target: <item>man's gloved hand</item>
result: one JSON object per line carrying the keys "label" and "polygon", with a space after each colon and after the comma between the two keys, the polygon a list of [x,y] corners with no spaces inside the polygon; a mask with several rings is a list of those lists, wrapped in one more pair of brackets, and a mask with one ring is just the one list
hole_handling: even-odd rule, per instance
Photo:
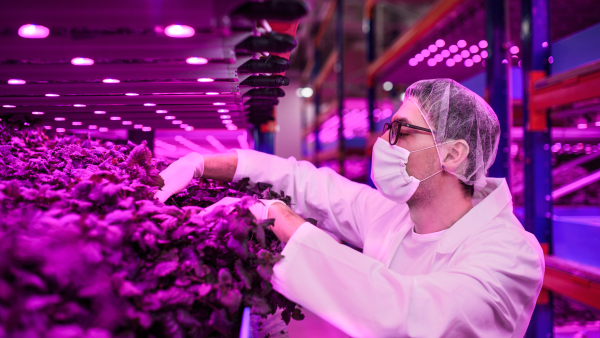
{"label": "man's gloved hand", "polygon": [[[279,200],[267,200],[259,199],[256,203],[252,204],[249,208],[249,210],[255,217],[259,221],[263,220],[268,219],[268,213],[269,207],[273,204],[277,203],[281,203],[285,205],[285,203]],[[212,205],[204,209],[199,215],[204,215],[210,213],[214,209],[220,206],[229,205],[237,203],[241,200],[240,198],[228,197],[224,197],[224,198]]]}
{"label": "man's gloved hand", "polygon": [[204,170],[204,159],[200,153],[192,152],[182,157],[171,164],[163,171],[159,174],[163,179],[165,183],[161,190],[157,191],[153,197],[164,203],[172,195],[180,192],[188,186],[194,177],[198,178],[202,177]]}

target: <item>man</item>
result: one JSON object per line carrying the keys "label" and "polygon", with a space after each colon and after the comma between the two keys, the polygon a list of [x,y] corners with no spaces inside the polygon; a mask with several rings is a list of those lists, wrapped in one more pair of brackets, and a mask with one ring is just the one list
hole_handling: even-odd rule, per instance
{"label": "man", "polygon": [[[239,150],[235,153],[203,157],[196,154],[184,157],[164,171],[166,186],[156,197],[162,200],[186,186],[193,175],[229,181],[250,177],[252,182],[268,182],[292,197],[294,211],[280,203],[267,206],[268,217],[275,218],[274,232],[286,245],[283,260],[276,264],[272,281],[275,289],[352,337],[522,337],[526,330],[542,285],[544,266],[542,250],[534,236],[525,231],[513,214],[511,194],[504,179],[486,178],[487,171],[495,159],[500,132],[497,116],[486,102],[468,89],[449,79],[418,81],[407,89],[404,102],[374,146],[372,178],[378,190],[345,179],[328,168],[316,168],[308,162],[285,159],[249,150]],[[323,229],[364,250],[360,253],[335,241]],[[304,221],[296,212],[317,219],[319,228]]]}

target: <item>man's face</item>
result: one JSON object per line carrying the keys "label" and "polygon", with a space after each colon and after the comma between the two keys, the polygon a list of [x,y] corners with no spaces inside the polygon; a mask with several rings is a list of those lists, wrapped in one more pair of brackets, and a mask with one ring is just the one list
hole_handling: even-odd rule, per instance
{"label": "man's face", "polygon": [[[440,170],[440,164],[436,147],[409,154],[407,166],[407,171],[409,175],[421,180],[426,178]],[[436,145],[435,144],[431,133],[410,128],[403,126],[400,131],[399,138],[396,146],[404,148],[411,152]],[[411,100],[407,99],[393,116],[392,121],[396,120],[429,129],[429,127],[416,106]],[[421,183],[415,193],[407,203],[410,206],[425,203],[431,199],[437,175]],[[387,142],[389,142],[389,130],[380,137]]]}

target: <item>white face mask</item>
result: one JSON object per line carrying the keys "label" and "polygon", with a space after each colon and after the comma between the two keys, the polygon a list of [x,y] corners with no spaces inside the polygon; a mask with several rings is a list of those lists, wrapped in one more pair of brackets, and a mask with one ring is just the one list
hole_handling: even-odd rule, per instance
{"label": "white face mask", "polygon": [[435,147],[435,145],[410,152],[404,148],[391,144],[379,137],[373,146],[371,178],[378,190],[387,198],[398,203],[406,203],[412,196],[418,187],[419,183],[424,181],[444,170],[443,167],[437,172],[421,180],[409,175],[406,170],[406,166],[410,153],[418,152],[427,149]]}

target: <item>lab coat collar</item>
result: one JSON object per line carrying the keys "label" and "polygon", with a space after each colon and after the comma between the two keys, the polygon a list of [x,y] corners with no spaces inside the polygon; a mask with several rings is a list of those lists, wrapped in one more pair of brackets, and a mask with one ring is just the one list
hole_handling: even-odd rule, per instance
{"label": "lab coat collar", "polygon": [[473,197],[473,201],[474,207],[466,214],[445,232],[437,246],[436,252],[442,254],[454,252],[461,243],[472,234],[483,227],[499,215],[502,210],[513,200],[505,178],[486,178],[487,183],[485,187],[475,193]]}

